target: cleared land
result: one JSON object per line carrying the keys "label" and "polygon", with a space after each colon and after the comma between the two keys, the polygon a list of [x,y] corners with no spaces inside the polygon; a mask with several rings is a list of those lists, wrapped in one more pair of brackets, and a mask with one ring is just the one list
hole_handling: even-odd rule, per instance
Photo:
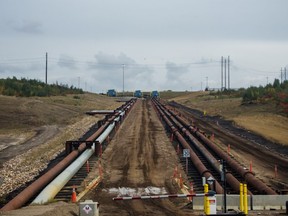
{"label": "cleared land", "polygon": [[[171,193],[178,193],[178,187],[170,180],[173,173],[173,169],[177,162],[177,158],[169,140],[163,128],[150,104],[145,101],[139,101],[129,115],[108,147],[103,154],[104,178],[103,184],[94,191],[87,195],[86,199],[92,199],[100,203],[100,207],[101,215],[112,215],[116,214],[127,215],[180,215],[197,214],[196,212],[192,213],[190,209],[180,209],[185,204],[185,200],[151,200],[121,201],[116,203],[112,201],[112,197],[125,193],[134,194],[139,190],[153,190]],[[119,105],[109,98],[97,96],[101,105],[107,100],[103,108],[97,108],[96,103],[92,106],[85,106],[84,97],[82,102],[83,108],[77,107],[77,99],[71,96],[73,103],[69,103],[68,108],[64,109],[73,116],[73,122],[63,123],[58,124],[66,129],[64,129],[66,135],[60,139],[63,142],[74,137],[80,137],[87,128],[98,119],[94,117],[84,117],[82,112],[92,109],[103,109],[110,106]],[[242,116],[241,112],[237,114],[238,105],[232,105],[233,99],[225,99],[221,102],[218,98],[214,102],[223,105],[223,101],[231,103],[229,108],[225,115],[224,108],[210,107],[213,98],[205,98],[200,92],[200,97],[186,93],[182,96],[178,94],[173,100],[200,110],[207,110],[208,115],[214,115],[213,111],[218,110],[224,113],[223,115],[229,117]],[[78,213],[77,205],[62,205],[59,209],[59,205],[52,204],[47,206],[42,206],[40,213],[34,213],[37,206],[25,208],[25,211],[34,215],[74,215]],[[265,170],[272,168],[264,165],[259,165],[262,161],[257,161],[255,167],[265,175],[274,175],[272,170],[267,174]],[[36,129],[44,125],[40,125],[31,129],[26,131],[21,126],[18,130],[23,131],[29,134]],[[237,157],[247,161],[242,154],[232,149],[231,152]],[[49,146],[50,151],[55,148],[59,147],[59,140],[55,138],[53,146]],[[8,215],[22,215],[21,210],[17,210],[6,214]],[[34,149],[41,152],[41,147],[48,146],[45,142]],[[21,157],[28,159],[31,155],[22,154]],[[91,101],[98,100],[93,97],[89,97]],[[36,153],[35,158],[39,158],[39,153]],[[32,162],[26,166],[33,166]],[[62,109],[62,105],[56,105]],[[71,109],[74,115],[70,113]],[[65,127],[66,123],[70,125]],[[33,138],[37,139],[37,135]],[[10,132],[15,130],[11,129]]]}
{"label": "cleared land", "polygon": [[206,92],[200,92],[194,93],[187,93],[181,96],[177,96],[169,99],[170,101],[174,100],[176,102],[184,105],[191,108],[201,110],[203,113],[204,111],[210,116],[221,116],[226,119],[234,121],[236,125],[238,125],[264,137],[274,142],[284,145],[288,145],[288,124],[287,117],[280,114],[279,108],[277,108],[275,104],[268,103],[266,104],[261,104],[241,105],[242,98],[232,98],[211,96]]}
{"label": "cleared land", "polygon": [[99,115],[95,116],[87,116],[84,112],[94,109],[115,109],[123,103],[117,103],[115,98],[109,98],[105,96],[87,94],[82,95],[75,95],[40,98],[34,97],[28,98],[24,98],[0,96],[0,168],[0,200],[7,194],[30,181],[41,171],[46,168],[47,164],[59,154],[63,151],[65,142],[72,139],[78,139],[94,124],[104,116]]}
{"label": "cleared land", "polygon": [[101,204],[101,215],[114,215],[118,214],[123,215],[188,215],[190,210],[184,210],[180,208],[185,204],[185,200],[168,200],[170,199],[157,200],[112,201],[112,197],[120,195],[136,195],[142,188],[142,193],[152,187],[152,190],[162,193],[177,193],[178,187],[172,181],[173,171],[178,161],[176,153],[153,109],[150,101],[138,100],[133,109],[104,153],[103,157],[103,161],[105,172],[102,186],[95,191],[91,192],[86,198],[96,200]]}

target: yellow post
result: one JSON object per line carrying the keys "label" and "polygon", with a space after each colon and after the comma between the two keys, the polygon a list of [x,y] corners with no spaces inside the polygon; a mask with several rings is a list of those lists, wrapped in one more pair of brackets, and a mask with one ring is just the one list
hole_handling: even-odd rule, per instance
{"label": "yellow post", "polygon": [[248,203],[247,188],[247,184],[244,184],[244,204],[243,202],[244,206],[244,214],[247,215],[248,215]]}
{"label": "yellow post", "polygon": [[[204,199],[204,212],[206,215],[210,215],[210,211],[209,200],[207,196],[205,196]],[[204,187],[204,193],[207,194],[208,192],[208,184],[205,184]]]}
{"label": "yellow post", "polygon": [[244,211],[243,202],[243,185],[244,184],[240,183],[240,199],[239,197],[240,205],[239,207],[241,212],[242,211],[243,212]]}

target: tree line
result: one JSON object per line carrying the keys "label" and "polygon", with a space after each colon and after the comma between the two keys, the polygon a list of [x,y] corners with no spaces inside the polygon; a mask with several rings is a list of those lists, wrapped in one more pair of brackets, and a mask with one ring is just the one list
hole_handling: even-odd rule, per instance
{"label": "tree line", "polygon": [[260,87],[253,86],[246,88],[248,89],[243,88],[237,89],[238,90],[232,89],[224,89],[223,91],[211,92],[209,94],[219,98],[228,97],[242,98],[242,103],[243,105],[252,104],[269,103],[273,103],[277,106],[278,106],[282,109],[284,113],[288,114],[288,81],[286,80],[281,83],[279,79],[275,79],[273,83],[274,84],[270,83],[265,86],[258,86]]}
{"label": "tree line", "polygon": [[16,77],[12,77],[14,78],[0,79],[0,94],[10,96],[18,96],[23,97],[40,96],[38,97],[53,96],[71,94],[83,94],[83,90],[77,88],[73,86],[68,87],[70,86],[63,84],[58,84],[56,81],[56,84],[46,84],[38,80],[32,79],[32,80],[24,78],[18,79]]}
{"label": "tree line", "polygon": [[243,103],[262,103],[266,102],[273,101],[283,109],[285,113],[288,113],[288,82],[287,80],[281,83],[279,79],[275,79],[273,83],[274,84],[267,84],[266,86],[262,86],[256,87],[252,86],[246,89],[243,95],[242,100],[243,98]]}

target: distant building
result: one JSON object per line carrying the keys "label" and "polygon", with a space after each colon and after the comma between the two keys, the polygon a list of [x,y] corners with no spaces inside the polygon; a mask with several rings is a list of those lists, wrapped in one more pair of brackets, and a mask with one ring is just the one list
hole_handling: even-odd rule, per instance
{"label": "distant building", "polygon": [[117,95],[116,91],[113,89],[111,89],[107,91],[107,96],[112,97],[116,97]]}

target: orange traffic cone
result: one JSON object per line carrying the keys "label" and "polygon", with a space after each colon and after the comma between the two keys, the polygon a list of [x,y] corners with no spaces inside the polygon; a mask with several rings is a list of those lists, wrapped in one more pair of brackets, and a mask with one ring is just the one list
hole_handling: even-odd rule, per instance
{"label": "orange traffic cone", "polygon": [[179,181],[179,185],[182,190],[183,187],[183,183],[182,174],[180,173]]}
{"label": "orange traffic cone", "polygon": [[[189,193],[192,194],[194,193],[194,189],[193,184],[194,183],[190,182],[190,189]],[[189,197],[189,201],[192,201],[193,199],[193,197]]]}
{"label": "orange traffic cone", "polygon": [[177,178],[178,172],[178,167],[176,166],[174,170],[173,177],[173,178]]}
{"label": "orange traffic cone", "polygon": [[77,202],[77,197],[75,189],[75,186],[73,186],[73,189],[71,199],[72,202],[75,203]]}

